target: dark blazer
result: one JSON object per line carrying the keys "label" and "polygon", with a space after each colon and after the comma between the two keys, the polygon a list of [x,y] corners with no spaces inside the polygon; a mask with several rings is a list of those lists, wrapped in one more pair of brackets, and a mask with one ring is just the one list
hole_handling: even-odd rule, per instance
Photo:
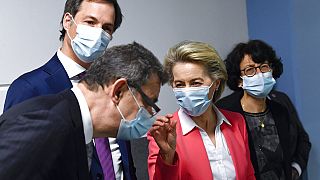
{"label": "dark blazer", "polygon": [[[56,53],[48,62],[39,68],[32,71],[24,74],[15,80],[13,82],[10,86],[7,93],[4,108],[4,112],[12,106],[30,98],[42,95],[55,94],[60,92],[64,90],[72,88],[72,84],[63,66],[58,58]],[[122,158],[122,162],[125,180],[136,180],[135,170],[131,153],[130,141],[117,140],[121,154]],[[94,153],[92,162],[91,171],[92,179],[103,179],[102,172],[103,172],[96,153]]]}
{"label": "dark blazer", "polygon": [[[278,133],[281,146],[283,150],[284,161],[283,166],[285,173],[286,179],[291,180],[291,164],[293,160],[294,155],[291,150],[292,146],[289,142],[293,141],[291,136],[290,138],[290,133],[291,123],[287,109],[280,104],[274,101],[267,99],[267,105],[270,110],[275,122]],[[223,98],[219,100],[216,104],[219,108],[226,109],[226,110],[238,112],[244,115],[244,113],[240,103],[240,99],[241,99],[243,95],[243,91],[238,91],[240,92],[235,92],[230,95]],[[249,130],[248,133],[249,145],[250,151],[252,164],[255,170],[255,175],[258,180],[260,177],[257,159],[253,143],[253,140]],[[249,129],[248,124],[246,129]]]}
{"label": "dark blazer", "polygon": [[0,180],[25,180],[29,179],[36,180],[87,180],[90,178],[87,158],[86,147],[80,109],[76,98],[71,90],[67,90],[62,93],[48,96],[44,96],[33,98],[17,105],[4,113],[0,118]]}
{"label": "dark blazer", "polygon": [[290,136],[292,137],[292,141],[290,143],[292,146],[291,153],[294,154],[293,157],[293,162],[294,162],[298,163],[302,170],[303,174],[301,175],[301,179],[308,179],[306,169],[308,161],[309,153],[311,149],[311,143],[309,139],[309,137],[302,124],[300,120],[297,112],[296,109],[288,96],[284,93],[279,91],[273,90],[269,93],[268,98],[269,98],[273,101],[275,101],[284,106],[288,110],[292,126],[290,130]]}

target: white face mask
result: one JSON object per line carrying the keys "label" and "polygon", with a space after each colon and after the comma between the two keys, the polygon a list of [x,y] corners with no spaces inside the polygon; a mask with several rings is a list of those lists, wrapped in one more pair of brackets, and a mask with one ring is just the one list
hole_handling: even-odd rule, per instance
{"label": "white face mask", "polygon": [[267,72],[265,73],[258,73],[251,77],[244,76],[240,78],[244,79],[243,80],[243,84],[242,88],[248,93],[253,96],[259,98],[265,98],[269,94],[276,82],[272,75],[272,72]]}
{"label": "white face mask", "polygon": [[205,112],[208,108],[212,102],[213,97],[214,93],[213,93],[211,98],[209,100],[208,96],[211,85],[212,87],[213,81],[210,86],[191,87],[189,88],[174,88],[173,90],[178,103],[185,113],[186,113],[191,116],[199,116]]}
{"label": "white face mask", "polygon": [[139,110],[136,115],[135,119],[131,120],[126,120],[124,116],[117,105],[116,106],[122,118],[120,124],[118,131],[117,138],[117,139],[126,140],[136,139],[140,138],[147,133],[155,121],[155,117],[151,117],[150,113],[143,107],[140,106],[130,88],[129,89],[129,90],[139,108]]}
{"label": "white face mask", "polygon": [[86,63],[90,63],[92,62],[99,57],[103,55],[108,45],[111,40],[111,35],[110,35],[101,28],[93,27],[81,24],[76,24],[72,16],[72,20],[77,26],[76,33],[77,33],[74,39],[72,39],[67,31],[68,36],[71,40],[71,45],[74,52],[80,60]]}

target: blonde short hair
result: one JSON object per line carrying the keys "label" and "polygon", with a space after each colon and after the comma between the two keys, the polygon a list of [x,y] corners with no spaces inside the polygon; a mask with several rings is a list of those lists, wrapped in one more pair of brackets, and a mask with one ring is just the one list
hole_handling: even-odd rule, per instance
{"label": "blonde short hair", "polygon": [[210,45],[206,43],[201,42],[189,41],[183,41],[174,46],[170,48],[164,60],[164,67],[169,76],[169,81],[172,86],[173,80],[173,75],[172,70],[173,66],[177,63],[194,63],[203,65],[212,80],[221,80],[220,85],[216,91],[212,101],[215,102],[221,95],[224,90],[227,79],[227,73],[225,65],[216,50]]}

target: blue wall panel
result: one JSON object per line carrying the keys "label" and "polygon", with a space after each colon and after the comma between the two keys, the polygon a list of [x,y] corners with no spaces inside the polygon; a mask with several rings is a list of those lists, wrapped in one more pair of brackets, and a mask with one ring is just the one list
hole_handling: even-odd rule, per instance
{"label": "blue wall panel", "polygon": [[320,0],[307,0],[303,1],[299,0],[267,0],[247,0],[248,31],[250,39],[262,39],[274,47],[278,55],[282,58],[284,65],[284,73],[277,82],[277,89],[286,92],[295,104],[300,116],[302,122],[310,137],[312,143],[312,147],[309,158],[308,171],[309,179],[320,179],[320,142],[319,137],[320,125],[320,121],[318,113],[320,110],[320,74],[320,43]]}

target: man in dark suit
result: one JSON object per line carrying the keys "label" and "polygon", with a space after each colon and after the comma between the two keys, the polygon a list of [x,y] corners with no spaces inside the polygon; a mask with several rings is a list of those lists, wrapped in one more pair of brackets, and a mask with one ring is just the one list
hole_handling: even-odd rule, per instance
{"label": "man in dark suit", "polygon": [[155,103],[158,98],[161,85],[168,80],[158,59],[149,51],[137,43],[113,47],[107,50],[104,56],[97,59],[91,66],[82,80],[70,90],[66,90],[56,94],[32,98],[11,108],[0,117],[0,180],[21,179],[45,180],[50,179],[68,180],[79,179],[89,179],[89,169],[90,159],[87,159],[86,144],[94,138],[103,137],[115,137],[126,140],[137,138],[146,133],[153,123],[154,115],[160,110]]}
{"label": "man in dark suit", "polygon": [[[77,75],[85,71],[93,61],[103,53],[112,37],[112,35],[121,24],[122,20],[121,10],[116,0],[99,0],[94,1],[82,0],[66,0],[64,12],[61,22],[62,27],[60,39],[62,41],[62,45],[54,56],[43,66],[37,69],[22,75],[13,82],[9,88],[5,101],[4,110],[6,111],[14,105],[31,98],[42,95],[55,94],[71,87],[79,81]],[[123,176],[127,179],[132,180],[136,179],[134,166],[131,153],[130,142],[121,140],[113,140],[109,145],[114,146],[112,150],[115,155],[115,161],[121,158],[121,163],[114,164],[116,176],[120,178]],[[93,154],[93,162],[90,167],[91,171],[92,179],[98,179],[103,175],[103,171],[96,153]],[[93,144],[88,143],[88,150]]]}

